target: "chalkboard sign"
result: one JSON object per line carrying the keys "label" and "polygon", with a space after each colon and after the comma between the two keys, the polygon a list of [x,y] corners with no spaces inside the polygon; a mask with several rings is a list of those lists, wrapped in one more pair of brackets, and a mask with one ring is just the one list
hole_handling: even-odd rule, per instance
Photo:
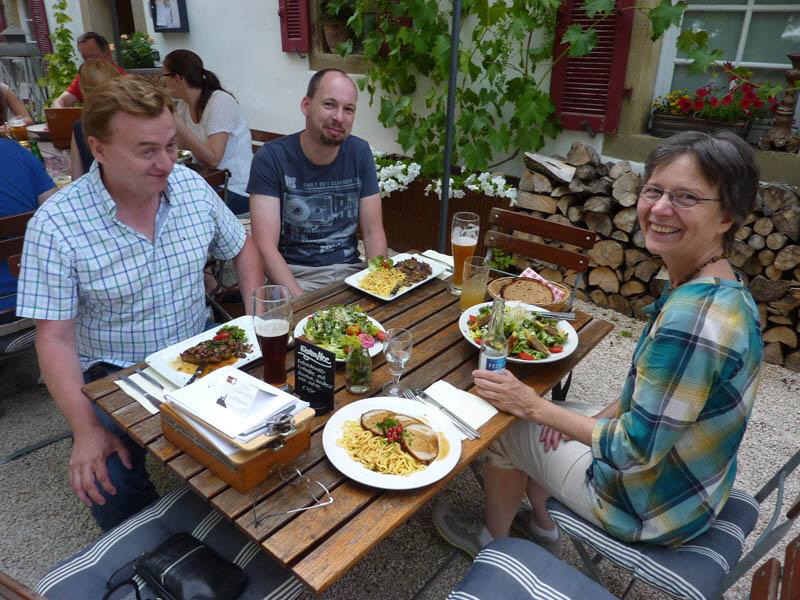
{"label": "chalkboard sign", "polygon": [[325,414],[333,409],[334,401],[334,381],[336,365],[334,353],[313,344],[301,338],[295,338],[295,394],[305,401],[314,409],[317,415]]}

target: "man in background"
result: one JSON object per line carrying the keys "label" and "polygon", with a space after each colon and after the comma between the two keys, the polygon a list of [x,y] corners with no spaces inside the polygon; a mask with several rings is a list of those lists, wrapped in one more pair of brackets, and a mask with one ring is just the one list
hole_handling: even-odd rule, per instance
{"label": "man in background", "polygon": [[[100,34],[93,32],[87,32],[78,37],[77,42],[77,47],[83,61],[92,60],[102,60],[113,64],[113,59],[111,49],[107,40]],[[77,74],[73,80],[67,88],[52,104],[52,108],[65,108],[70,107],[77,103],[82,103],[84,100],[80,87],[80,76]],[[114,65],[122,75],[127,74],[121,67]]]}

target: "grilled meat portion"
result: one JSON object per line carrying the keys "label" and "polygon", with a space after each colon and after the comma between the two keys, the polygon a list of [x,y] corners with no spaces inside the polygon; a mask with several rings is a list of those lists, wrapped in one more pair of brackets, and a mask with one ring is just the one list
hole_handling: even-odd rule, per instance
{"label": "grilled meat portion", "polygon": [[402,272],[405,278],[405,285],[412,285],[424,280],[430,276],[432,272],[431,266],[427,263],[413,258],[409,258],[396,264],[395,268]]}

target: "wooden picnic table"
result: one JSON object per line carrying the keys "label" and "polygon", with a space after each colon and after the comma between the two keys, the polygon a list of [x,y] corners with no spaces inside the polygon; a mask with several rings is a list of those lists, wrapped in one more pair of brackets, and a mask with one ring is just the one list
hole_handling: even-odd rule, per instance
{"label": "wooden picnic table", "polygon": [[[129,368],[84,386],[83,392],[110,414],[129,435],[163,462],[266,551],[319,594],[350,570],[366,553],[408,519],[472,461],[515,419],[501,412],[480,428],[481,439],[463,441],[460,462],[446,477],[422,489],[406,491],[387,491],[358,484],[338,472],[327,459],[322,448],[322,430],[331,413],[313,418],[310,448],[291,465],[330,489],[335,502],[327,506],[289,515],[270,517],[255,527],[252,508],[254,498],[262,514],[278,512],[312,504],[305,491],[286,484],[275,474],[246,495],[237,492],[162,436],[159,415],[152,415],[113,384],[114,380],[133,371]],[[426,387],[441,378],[465,391],[473,388],[472,372],[477,366],[477,350],[461,336],[458,325],[459,314],[458,299],[447,291],[447,282],[436,279],[390,302],[380,301],[340,282],[303,296],[294,302],[295,322],[325,305],[357,303],[386,328],[407,327],[414,335],[413,353],[402,381],[411,387]],[[542,394],[550,390],[612,330],[612,324],[579,311],[573,325],[579,334],[579,347],[568,357],[558,362],[529,366],[509,363],[509,369]],[[336,369],[335,410],[355,400],[381,394],[380,387],[391,378],[382,354],[373,358],[373,379],[371,392],[357,397],[345,389],[344,368]],[[287,361],[289,383],[294,383],[294,355],[290,352]],[[260,364],[246,369],[260,375]]]}

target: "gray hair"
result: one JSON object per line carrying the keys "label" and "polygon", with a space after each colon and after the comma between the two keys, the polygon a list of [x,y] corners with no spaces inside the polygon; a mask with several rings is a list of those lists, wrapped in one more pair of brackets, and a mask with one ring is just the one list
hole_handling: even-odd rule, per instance
{"label": "gray hair", "polygon": [[736,230],[755,209],[759,185],[759,173],[752,148],[741,138],[727,131],[720,131],[710,134],[694,131],[687,131],[672,136],[663,141],[651,152],[645,164],[644,181],[648,182],[657,167],[667,164],[685,154],[691,155],[697,162],[698,167],[707,181],[717,187],[722,210],[732,219],[733,225],[725,234],[723,240],[724,246],[727,250],[734,240]]}

